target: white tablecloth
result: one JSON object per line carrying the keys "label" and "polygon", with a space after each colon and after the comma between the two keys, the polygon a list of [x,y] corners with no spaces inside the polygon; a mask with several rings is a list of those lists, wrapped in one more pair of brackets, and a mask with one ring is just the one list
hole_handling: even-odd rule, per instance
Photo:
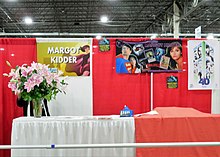
{"label": "white tablecloth", "polygon": [[[63,144],[91,144],[114,143],[133,143],[135,140],[135,133],[134,120],[132,117],[126,118],[122,118],[114,116],[110,116],[104,117],[44,117],[40,118],[26,117],[21,117],[13,120],[11,143],[13,145],[40,145]],[[12,157],[32,157],[48,157],[52,156],[61,157],[135,157],[135,148],[88,148],[86,149],[21,149],[12,149],[11,154]]]}

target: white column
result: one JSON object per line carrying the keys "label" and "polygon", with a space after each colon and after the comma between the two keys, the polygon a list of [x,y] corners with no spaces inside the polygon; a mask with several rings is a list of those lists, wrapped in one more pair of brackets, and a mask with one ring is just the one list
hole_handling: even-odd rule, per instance
{"label": "white column", "polygon": [[175,0],[173,3],[173,12],[174,10],[173,19],[173,26],[174,34],[174,38],[179,38],[179,26],[180,20],[179,22],[180,18],[180,15],[178,5],[177,7]]}
{"label": "white column", "polygon": [[151,90],[150,97],[151,95],[150,101],[151,99],[150,104],[150,110],[152,111],[154,107],[153,104],[153,72],[151,72],[150,82],[151,84],[150,83]]}
{"label": "white column", "polygon": [[214,114],[220,114],[220,90],[218,89],[219,90],[215,89],[217,90],[212,90],[212,100],[211,113]]}
{"label": "white column", "polygon": [[[220,89],[213,89],[212,92],[212,98],[211,102],[212,100],[211,105],[211,113],[214,114],[220,114]],[[218,67],[219,71],[218,69],[218,73],[220,73],[220,67]],[[220,41],[219,44],[218,48],[220,48]]]}

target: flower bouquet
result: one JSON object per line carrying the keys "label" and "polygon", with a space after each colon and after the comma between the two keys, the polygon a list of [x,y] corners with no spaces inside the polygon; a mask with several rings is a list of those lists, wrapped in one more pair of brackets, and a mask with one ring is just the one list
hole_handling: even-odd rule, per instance
{"label": "flower bouquet", "polygon": [[[55,73],[51,73],[48,67],[48,65],[33,62],[29,67],[26,63],[21,66],[16,66],[15,69],[11,69],[11,72],[8,74],[4,73],[3,75],[11,78],[8,84],[8,87],[17,95],[24,100],[29,102],[32,101],[33,103],[34,113],[36,110],[40,110],[40,106],[37,104],[40,104],[44,98],[45,99],[49,101],[52,99],[55,99],[57,94],[61,92],[65,93],[64,88],[67,84],[64,80],[64,79],[60,80],[59,77],[62,73],[61,72]],[[6,63],[10,66],[11,66],[9,62]]]}

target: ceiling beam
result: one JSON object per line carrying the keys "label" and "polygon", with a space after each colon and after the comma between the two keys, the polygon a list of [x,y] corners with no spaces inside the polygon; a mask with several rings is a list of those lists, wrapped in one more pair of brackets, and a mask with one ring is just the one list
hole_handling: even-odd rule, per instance
{"label": "ceiling beam", "polygon": [[22,33],[26,33],[26,32],[22,27],[17,25],[16,23],[17,22],[12,16],[8,15],[11,14],[9,10],[6,8],[2,8],[4,7],[0,6],[0,10],[4,13],[8,20],[5,20],[6,23],[9,19],[10,22],[15,22],[14,24],[17,29]]}
{"label": "ceiling beam", "polygon": [[[196,8],[197,9],[208,1],[209,0],[203,0],[197,4],[196,7],[194,7],[188,11],[177,20],[176,22],[178,22],[184,19],[190,15],[191,13],[195,12]],[[187,7],[188,9],[188,6]]]}

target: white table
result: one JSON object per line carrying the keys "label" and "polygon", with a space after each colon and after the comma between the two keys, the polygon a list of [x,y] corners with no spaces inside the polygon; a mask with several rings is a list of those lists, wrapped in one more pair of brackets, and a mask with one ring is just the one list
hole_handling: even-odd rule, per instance
{"label": "white table", "polygon": [[[94,117],[45,117],[39,118],[27,117],[23,117],[17,118],[13,120],[11,143],[13,145],[40,145],[63,144],[91,144],[114,143],[134,143],[135,139],[135,132],[134,119],[131,117],[125,118],[121,118],[117,116],[100,116]],[[52,156],[61,157],[135,157],[135,148],[88,148],[86,149],[27,149],[11,149],[11,157],[32,157],[30,156],[38,157],[42,156],[43,157],[47,156],[48,157]]]}

